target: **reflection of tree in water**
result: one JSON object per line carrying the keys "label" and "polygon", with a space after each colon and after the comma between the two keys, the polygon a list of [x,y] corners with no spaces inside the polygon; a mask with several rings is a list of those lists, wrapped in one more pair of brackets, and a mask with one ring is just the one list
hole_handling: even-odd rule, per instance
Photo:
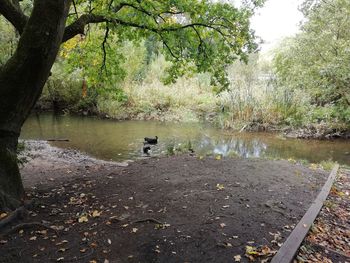
{"label": "reflection of tree in water", "polygon": [[247,140],[240,138],[231,138],[217,139],[208,137],[204,137],[196,143],[196,147],[198,152],[211,154],[220,154],[224,156],[231,156],[236,155],[242,157],[249,158],[256,157],[260,157],[265,154],[266,148],[267,150],[267,145],[258,139]]}

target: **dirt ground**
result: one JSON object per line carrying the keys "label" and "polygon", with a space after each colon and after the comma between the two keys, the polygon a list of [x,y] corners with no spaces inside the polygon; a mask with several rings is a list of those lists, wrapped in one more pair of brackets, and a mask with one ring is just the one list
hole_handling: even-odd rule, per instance
{"label": "dirt ground", "polygon": [[44,142],[29,142],[31,159],[22,170],[22,174],[28,197],[36,200],[33,210],[23,221],[16,223],[31,222],[38,222],[42,224],[19,228],[5,235],[0,236],[0,262],[184,262],[249,262],[248,256],[257,261],[269,260],[304,214],[328,176],[327,172],[312,169],[285,161],[277,161],[253,159],[239,159],[206,157],[202,158],[186,155],[138,160],[129,164],[105,162],[88,157],[77,152],[55,148]]}

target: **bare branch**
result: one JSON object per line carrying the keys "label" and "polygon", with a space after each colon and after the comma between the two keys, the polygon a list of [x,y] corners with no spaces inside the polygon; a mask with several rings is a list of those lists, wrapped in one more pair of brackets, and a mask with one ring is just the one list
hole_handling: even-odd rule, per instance
{"label": "bare branch", "polygon": [[72,1],[74,9],[74,13],[78,19],[79,17],[76,5],[75,0]]}
{"label": "bare branch", "polygon": [[25,26],[28,20],[28,17],[24,15],[22,11],[12,2],[8,0],[0,0],[0,14],[2,14],[5,18],[7,20],[13,25],[20,34],[22,33]]}
{"label": "bare branch", "polygon": [[105,68],[105,70],[107,69],[106,64],[107,55],[106,48],[107,40],[109,35],[109,31],[110,29],[107,21],[106,26],[106,28],[104,38],[102,43],[103,59],[101,67],[101,73]]}
{"label": "bare branch", "polygon": [[170,54],[175,60],[179,60],[179,57],[175,55],[173,51],[171,49],[167,42],[164,38],[162,34],[159,34],[160,37],[164,46],[166,47]]}

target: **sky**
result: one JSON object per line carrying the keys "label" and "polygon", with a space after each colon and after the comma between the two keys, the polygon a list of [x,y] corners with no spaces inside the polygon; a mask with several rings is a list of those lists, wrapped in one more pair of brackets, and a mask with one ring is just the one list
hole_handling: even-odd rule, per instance
{"label": "sky", "polygon": [[262,45],[262,52],[267,51],[274,47],[280,40],[287,36],[291,36],[298,32],[298,24],[303,18],[302,14],[298,11],[298,7],[304,0],[267,0],[263,8],[259,9],[255,15],[252,20],[252,28],[256,31],[256,35],[261,37],[266,43]]}

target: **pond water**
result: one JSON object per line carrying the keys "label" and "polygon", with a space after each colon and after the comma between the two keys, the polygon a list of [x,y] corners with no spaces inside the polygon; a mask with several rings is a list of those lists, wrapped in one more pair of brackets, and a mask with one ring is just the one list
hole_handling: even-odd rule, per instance
{"label": "pond water", "polygon": [[323,160],[332,160],[344,164],[350,165],[350,140],[321,141],[311,140],[286,139],[277,134],[265,133],[237,133],[221,130],[207,125],[195,123],[167,123],[151,121],[123,121],[103,120],[91,117],[69,116],[59,116],[50,114],[30,115],[24,125],[21,135],[21,139],[69,139],[69,142],[52,142],[54,146],[79,150],[99,159],[120,161],[142,157],[143,137],[159,136],[159,144],[152,147],[152,155],[165,154],[170,146],[181,147],[191,142],[193,148],[198,155],[206,155],[239,156],[249,158],[262,157],[304,160],[311,162],[319,162]]}

